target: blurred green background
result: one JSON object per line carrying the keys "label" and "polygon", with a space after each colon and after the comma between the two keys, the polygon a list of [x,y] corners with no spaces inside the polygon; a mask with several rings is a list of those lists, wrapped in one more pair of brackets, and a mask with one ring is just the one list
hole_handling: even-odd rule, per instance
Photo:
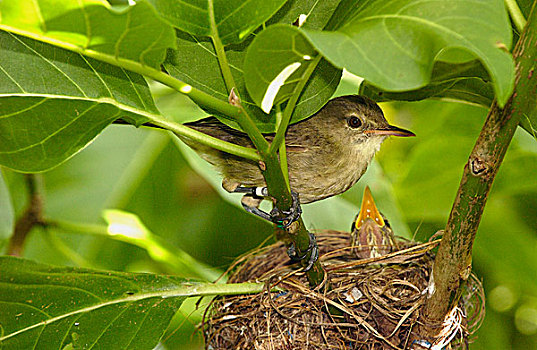
{"label": "blurred green background", "polygon": [[[167,133],[127,126],[111,126],[88,147],[64,164],[42,175],[46,217],[71,223],[104,225],[102,211],[113,207],[137,214],[151,232],[200,261],[223,271],[238,256],[262,244],[273,233],[270,225],[244,212],[238,205],[240,197],[221,193],[218,175],[211,168]],[[422,241],[426,240],[446,223],[464,166],[487,112],[484,108],[443,101],[423,102],[382,104],[389,122],[416,132],[416,139],[387,139],[367,173],[357,185],[342,196],[305,206],[304,220],[314,230],[329,228],[347,230],[358,209],[364,185],[369,185],[380,209],[391,222],[396,234]],[[537,206],[537,141],[522,130],[518,130],[492,189],[474,247],[474,272],[483,280],[487,298],[487,313],[483,325],[476,335],[472,349],[537,349]],[[45,231],[35,228],[26,244],[25,257],[50,264],[71,265],[123,271],[145,271],[191,276],[188,271],[173,268],[153,259],[141,248],[102,236],[52,229]],[[185,304],[174,320],[159,349],[194,349],[203,347],[203,341],[197,329],[207,299],[195,299]],[[11,212],[20,215],[27,201],[23,175],[2,168],[3,179],[0,183],[0,248],[5,249],[13,222]],[[165,115],[178,121],[196,120],[204,114],[187,99],[155,84],[153,88],[159,107]],[[348,90],[348,86],[339,90],[340,95]]]}

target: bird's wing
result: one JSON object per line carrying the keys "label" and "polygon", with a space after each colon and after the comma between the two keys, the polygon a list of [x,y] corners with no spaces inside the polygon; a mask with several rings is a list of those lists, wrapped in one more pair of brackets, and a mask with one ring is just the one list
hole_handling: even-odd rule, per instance
{"label": "bird's wing", "polygon": [[252,147],[248,137],[245,133],[238,130],[232,128],[221,122],[215,117],[210,117],[204,118],[197,121],[192,122],[184,123],[184,125],[224,141],[241,145],[241,146]]}
{"label": "bird's wing", "polygon": [[[225,141],[241,145],[247,147],[254,147],[246,133],[232,128],[222,123],[215,117],[211,116],[194,122],[184,123],[184,125],[209,135]],[[286,148],[287,152],[298,153],[302,153],[313,147],[311,146],[304,146],[299,143],[286,140]],[[270,134],[264,134],[265,139],[270,143],[274,138],[274,133]]]}
{"label": "bird's wing", "polygon": [[287,152],[298,153],[303,153],[307,151],[308,149],[308,147],[297,145],[292,145],[286,144],[286,148]]}

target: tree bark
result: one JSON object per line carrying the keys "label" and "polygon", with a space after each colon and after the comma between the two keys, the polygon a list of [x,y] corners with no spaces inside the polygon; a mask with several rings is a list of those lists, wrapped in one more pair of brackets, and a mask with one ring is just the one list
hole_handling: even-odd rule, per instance
{"label": "tree bark", "polygon": [[466,164],[457,195],[436,257],[423,314],[425,318],[425,332],[431,340],[437,335],[445,316],[459,302],[461,286],[470,276],[472,259],[472,247],[491,186],[520,120],[537,111],[537,74],[536,70],[537,50],[537,24],[535,3],[525,28],[513,52],[516,68],[515,89],[506,106],[501,110],[494,101],[479,136]]}

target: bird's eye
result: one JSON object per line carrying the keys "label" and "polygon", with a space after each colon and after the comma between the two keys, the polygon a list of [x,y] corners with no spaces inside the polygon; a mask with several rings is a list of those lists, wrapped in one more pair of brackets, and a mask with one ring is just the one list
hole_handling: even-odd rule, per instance
{"label": "bird's eye", "polygon": [[352,117],[348,118],[347,122],[349,126],[349,127],[354,128],[359,128],[362,124],[362,122],[360,118],[356,116],[350,116]]}

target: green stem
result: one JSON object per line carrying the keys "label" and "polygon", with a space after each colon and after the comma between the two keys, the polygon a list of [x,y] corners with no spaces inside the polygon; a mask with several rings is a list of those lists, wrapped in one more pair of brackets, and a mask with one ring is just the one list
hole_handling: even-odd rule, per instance
{"label": "green stem", "polygon": [[525,28],[513,52],[516,70],[515,89],[510,99],[503,109],[494,102],[472,152],[465,167],[458,192],[436,257],[429,287],[429,294],[424,307],[424,312],[427,336],[431,339],[437,334],[439,329],[433,326],[442,324],[445,316],[459,301],[461,287],[470,276],[472,260],[472,247],[490,189],[519,122],[524,115],[530,115],[537,112],[537,74],[533,74],[537,67],[537,12],[534,5]]}
{"label": "green stem", "polygon": [[[208,6],[209,18],[211,30],[211,38],[216,52],[217,58],[221,71],[228,93],[230,93],[234,87],[236,90],[236,85],[232,74],[228,62],[224,47],[219,36],[218,30],[216,25],[214,13],[214,5],[213,0],[208,0]],[[238,91],[235,92],[238,94]]]}
{"label": "green stem", "polygon": [[236,145],[219,139],[200,132],[181,124],[162,119],[156,116],[152,116],[151,119],[152,123],[157,126],[173,132],[179,136],[187,137],[193,140],[216,149],[244,158],[256,161],[262,160],[257,152],[253,149]]}
{"label": "green stem", "polygon": [[522,32],[526,24],[526,20],[521,10],[520,9],[516,0],[505,0],[505,4],[514,23],[516,27],[520,34]]}
{"label": "green stem", "polygon": [[268,155],[270,145],[259,130],[246,110],[241,104],[240,108],[240,112],[236,118],[237,121],[241,127],[248,135],[252,141],[257,150],[260,154],[263,159]]}
{"label": "green stem", "polygon": [[[292,199],[286,178],[283,172],[277,153],[278,148],[274,148],[268,143],[242,105],[239,105],[240,111],[235,118],[241,127],[249,136],[258,151],[265,166],[263,173],[270,194],[275,200],[275,206],[284,211],[288,211],[292,206]],[[309,247],[309,233],[306,229],[301,217],[291,230],[287,230],[286,241],[290,241],[296,247],[297,253],[301,256],[305,255]],[[285,132],[295,105],[308,79],[315,67],[309,67],[302,79],[295,89],[294,93],[286,109],[288,116],[283,116],[279,128],[282,140],[283,140]],[[231,75],[223,47],[219,39],[216,30],[212,30],[214,35],[213,40],[217,54],[222,72],[226,81],[228,88],[233,87],[234,81],[225,77],[227,71]],[[324,272],[318,261],[308,273],[308,278],[311,285],[315,286],[321,283],[324,277]],[[305,266],[310,254],[307,254],[306,258],[302,261]],[[316,61],[312,62],[315,66],[320,58]]]}
{"label": "green stem", "polygon": [[[285,144],[285,134],[298,99],[321,58],[320,54],[309,65],[295,88],[279,121],[276,134],[267,152],[262,153],[267,166],[264,174],[270,194],[276,201],[275,205],[280,209],[285,210],[289,210],[292,205],[292,198],[290,193],[287,166]],[[305,256],[302,260],[302,266],[306,265],[312,252],[306,253],[310,247],[310,235],[301,217],[296,223],[286,230],[277,228],[276,235],[277,238],[293,244],[299,256]],[[307,273],[308,280],[311,286],[318,286],[324,279],[324,270],[317,260],[312,268]]]}
{"label": "green stem", "polygon": [[163,72],[158,69],[147,66],[139,62],[130,60],[81,47],[71,43],[52,38],[47,37],[40,34],[23,30],[0,23],[0,30],[2,30],[43,42],[104,62],[114,65],[145,76],[155,80],[176,90],[188,96],[197,103],[209,109],[217,111],[232,118],[236,117],[239,112],[238,108],[228,103],[201,91]]}
{"label": "green stem", "polygon": [[307,67],[301,79],[295,88],[292,96],[288,101],[285,109],[283,115],[282,120],[280,124],[277,129],[275,137],[271,145],[269,152],[275,152],[280,146],[283,143],[285,134],[297,102],[303,90],[321,59],[322,57],[321,55],[317,55]]}
{"label": "green stem", "polygon": [[[287,187],[290,189],[289,177],[288,170],[287,155],[285,142],[282,142],[278,150],[280,163],[282,171],[286,181]],[[281,110],[280,105],[276,105],[276,128],[279,129],[282,122],[282,114]]]}
{"label": "green stem", "polygon": [[[219,65],[228,93],[230,93],[234,89],[235,94],[240,98],[239,91],[237,91],[236,85],[228,62],[224,47],[219,36],[218,30],[216,26],[214,15],[213,0],[209,0],[208,3],[209,17],[211,29],[211,37]],[[269,145],[249,115],[242,105],[239,105],[239,112],[234,117],[243,130],[247,133],[256,148],[262,156],[268,151]]]}

